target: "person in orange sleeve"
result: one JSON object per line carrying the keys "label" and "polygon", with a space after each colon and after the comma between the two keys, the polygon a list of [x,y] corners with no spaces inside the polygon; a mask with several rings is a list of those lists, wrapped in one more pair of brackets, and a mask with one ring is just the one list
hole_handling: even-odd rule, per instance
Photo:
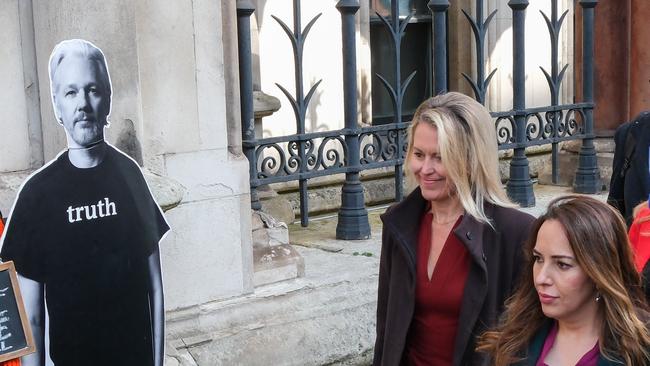
{"label": "person in orange sleeve", "polygon": [[631,245],[635,255],[635,265],[637,270],[642,274],[644,290],[648,300],[650,300],[650,207],[648,201],[645,201],[635,207],[633,213],[634,219],[628,233]]}

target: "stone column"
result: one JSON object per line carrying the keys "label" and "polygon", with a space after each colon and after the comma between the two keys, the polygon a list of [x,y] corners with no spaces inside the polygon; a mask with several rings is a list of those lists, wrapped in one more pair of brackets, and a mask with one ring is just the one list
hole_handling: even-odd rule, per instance
{"label": "stone column", "polygon": [[[625,1],[600,1],[595,11],[595,20],[594,35],[595,39],[594,60],[595,67],[594,82],[594,127],[597,135],[612,135],[615,128],[622,122],[630,118],[630,67],[629,63],[630,47],[629,37],[630,25],[630,0]],[[575,51],[575,59],[576,101],[582,101],[582,51],[580,45],[582,41],[582,31],[581,27],[576,26]],[[582,24],[582,14],[580,6],[576,6],[576,14],[575,25]]]}
{"label": "stone column", "polygon": [[231,16],[236,13],[235,2],[230,1],[222,2],[222,26],[223,58],[225,85],[229,86],[225,88],[226,98],[226,114],[228,134],[229,151],[236,156],[242,155],[241,107],[240,102],[238,52],[238,47],[236,33],[236,17]]}
{"label": "stone column", "polygon": [[[473,92],[470,86],[462,76],[462,72],[474,77],[475,71],[475,53],[472,46],[473,38],[471,28],[465,16],[463,15],[462,10],[466,11],[470,14],[474,15],[474,0],[460,0],[458,1],[450,1],[448,13],[448,27],[450,31],[447,33],[448,41],[448,56],[449,60],[448,64],[449,72],[448,78],[449,84],[449,90],[458,91],[467,95],[473,96]],[[488,10],[490,4],[488,2]]]}
{"label": "stone column", "polygon": [[[629,34],[631,40],[629,57],[630,65],[630,89],[629,93],[630,113],[630,118],[632,118],[642,111],[650,109],[650,33],[648,29],[647,21],[650,16],[650,1],[644,0],[631,0],[631,21]],[[615,78],[611,84],[616,84]]]}
{"label": "stone column", "polygon": [[0,85],[4,86],[0,90],[0,210],[5,217],[8,215],[20,184],[30,171],[41,166],[43,162],[41,123],[39,100],[39,88],[37,79],[32,8],[31,1],[15,0],[0,0],[0,21],[4,28],[0,35],[0,42],[3,46],[0,52]]}

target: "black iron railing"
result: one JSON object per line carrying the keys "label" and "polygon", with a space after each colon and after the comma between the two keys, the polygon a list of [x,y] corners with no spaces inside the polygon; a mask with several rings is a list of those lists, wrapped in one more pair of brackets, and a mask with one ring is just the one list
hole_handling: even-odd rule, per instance
{"label": "black iron railing", "polygon": [[[398,15],[398,0],[391,0],[391,19],[376,14],[384,24],[393,43],[395,73],[392,85],[384,75],[376,75],[391,97],[394,113],[394,123],[360,128],[357,119],[357,79],[355,17],[359,7],[359,0],[340,0],[336,6],[341,14],[345,128],[339,130],[305,133],[305,115],[310,99],[321,81],[314,83],[305,96],[303,89],[302,54],[307,35],[320,16],[314,17],[305,28],[301,28],[300,0],[293,0],[294,19],[293,30],[281,20],[274,17],[290,39],[294,52],[295,94],[278,84],[294,110],[297,134],[285,136],[259,139],[254,135],[250,19],[255,9],[248,0],[237,0],[239,36],[243,147],[250,164],[250,176],[252,208],[260,209],[256,188],[264,184],[297,180],[299,184],[301,221],[303,227],[308,225],[307,179],[345,172],[346,179],[342,189],[342,201],[337,229],[337,239],[360,239],[368,237],[370,233],[359,172],[366,169],[392,166],[395,170],[395,194],[397,201],[403,197],[402,171],[406,150],[406,133],[409,123],[402,121],[403,97],[410,83],[417,75],[413,72],[403,80],[400,69],[401,43],[409,18],[401,19]],[[508,4],[513,14],[513,109],[508,111],[492,112],[500,150],[514,149],[506,191],[514,201],[526,207],[534,205],[535,201],[525,147],[552,143],[553,179],[557,180],[557,143],[567,140],[583,139],[574,188],[579,193],[596,193],[599,188],[599,175],[593,143],[593,12],[598,0],[579,0],[583,13],[583,88],[584,102],[560,105],[558,95],[567,65],[559,69],[558,36],[567,12],[558,17],[556,0],[552,1],[551,18],[544,14],[551,40],[551,72],[542,69],[551,91],[550,106],[535,108],[525,108],[525,14],[529,0],[510,0]],[[447,91],[446,13],[449,6],[449,0],[430,0],[428,4],[433,19],[434,85],[436,94]],[[472,87],[476,99],[483,104],[490,81],[497,70],[485,74],[485,35],[495,11],[483,20],[483,1],[476,1],[476,20],[465,12],[475,38],[477,60],[476,79],[463,75]]]}

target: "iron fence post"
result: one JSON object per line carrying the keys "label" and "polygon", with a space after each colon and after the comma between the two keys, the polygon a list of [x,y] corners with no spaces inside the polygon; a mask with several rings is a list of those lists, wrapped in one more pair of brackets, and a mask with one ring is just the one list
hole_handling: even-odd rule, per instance
{"label": "iron fence post", "polygon": [[[404,20],[404,24],[400,23],[399,0],[391,0],[391,15],[393,31],[393,39],[395,50],[394,54],[395,68],[395,87],[397,91],[395,103],[395,118],[394,123],[402,123],[402,113],[404,92],[410,81],[408,77],[404,85],[402,84],[401,65],[401,44],[410,15]],[[397,148],[396,155],[398,162],[395,166],[394,173],[395,197],[396,201],[401,201],[404,195],[403,188],[403,165],[398,161],[401,154],[403,142],[399,132],[395,134],[395,141]]]}
{"label": "iron fence post", "polygon": [[[540,68],[546,77],[551,95],[551,105],[555,106],[559,105],[559,96],[561,83],[568,64],[563,67],[561,71],[559,69],[559,38],[563,21],[569,10],[567,10],[558,18],[558,0],[552,0],[551,5],[551,19],[545,13],[541,12],[547,24],[551,45],[551,73],[549,74],[541,65]],[[559,156],[558,143],[556,139],[559,135],[560,121],[559,114],[555,111],[552,115],[552,159],[552,183],[557,185],[559,177]]]}
{"label": "iron fence post", "polygon": [[428,6],[433,15],[433,31],[434,47],[433,51],[434,55],[434,81],[435,88],[434,95],[445,93],[447,90],[447,35],[446,14],[450,4],[448,0],[430,0]]}
{"label": "iron fence post", "polygon": [[510,178],[507,184],[507,193],[511,199],[519,204],[523,207],[530,207],[535,205],[535,198],[532,183],[529,172],[529,163],[525,153],[526,131],[526,127],[527,119],[524,111],[526,107],[525,98],[525,10],[529,4],[529,0],[511,0],[507,3],[511,8],[513,12],[513,108],[515,116],[515,140],[518,146],[514,148],[514,154],[510,164]]}
{"label": "iron fence post", "polygon": [[[376,74],[387,90],[392,100],[395,119],[393,124],[400,125],[402,122],[402,115],[404,96],[409,85],[416,74],[415,70],[403,80],[401,73],[402,68],[401,57],[401,45],[405,35],[406,29],[414,13],[409,14],[405,19],[401,20],[399,11],[400,3],[398,0],[391,0],[391,15],[390,20],[386,19],[383,15],[377,14],[386,27],[391,37],[394,49],[394,75],[395,81],[392,86],[383,76]],[[403,133],[398,130],[388,132],[386,137],[389,142],[392,135],[395,147],[394,153],[396,161],[394,171],[395,197],[396,201],[402,200],[404,195],[403,182],[403,152],[405,144]]]}
{"label": "iron fence post", "polygon": [[485,98],[489,84],[497,69],[494,69],[485,77],[485,65],[486,61],[485,52],[485,38],[490,23],[496,14],[497,10],[492,11],[485,20],[483,19],[484,7],[484,2],[480,0],[476,2],[476,18],[474,19],[464,10],[462,10],[471,27],[475,40],[476,60],[476,78],[474,81],[467,73],[460,73],[473,89],[476,100],[485,106]]}
{"label": "iron fence post", "polygon": [[238,33],[240,94],[243,149],[245,155],[249,162],[250,187],[251,205],[252,209],[257,210],[261,209],[261,205],[254,182],[257,174],[254,142],[255,138],[254,121],[252,59],[251,44],[250,18],[255,10],[255,7],[250,0],[237,0],[236,4],[237,10],[237,25]]}
{"label": "iron fence post", "polygon": [[[600,188],[600,176],[597,161],[596,151],[594,146],[593,107],[585,109],[585,134],[579,154],[579,164],[576,174],[573,187],[574,191],[580,193],[594,194],[598,192]],[[594,9],[599,0],[580,0],[579,2],[582,8],[583,16],[583,85],[583,97],[585,102],[589,103],[593,103],[593,73],[594,69],[593,64],[594,42],[593,32],[594,30]]]}
{"label": "iron fence post", "polygon": [[299,176],[298,180],[299,186],[300,216],[301,226],[307,227],[309,222],[308,209],[308,181],[305,177],[310,171],[310,163],[312,159],[313,140],[304,139],[306,131],[305,122],[308,104],[316,89],[322,80],[315,83],[305,95],[303,85],[303,51],[307,35],[321,14],[316,15],[303,30],[301,20],[301,0],[293,0],[293,31],[280,19],[272,15],[287,35],[292,45],[294,60],[295,97],[286,89],[276,82],[276,84],[289,101],[293,109],[296,122],[296,140],[289,141],[287,147],[291,156],[288,166],[295,169]]}
{"label": "iron fence post", "polygon": [[[551,19],[554,32],[550,32],[551,42],[551,78],[553,81],[551,91],[551,105],[555,106],[559,104],[559,92],[558,67],[559,51],[558,53],[560,29],[557,25],[558,17],[558,7],[557,0],[552,0]],[[559,168],[558,142],[552,142],[552,161],[551,165],[552,171],[552,184],[558,184]],[[558,127],[558,122],[557,113],[554,113],[552,119],[554,135]]]}
{"label": "iron fence post", "polygon": [[340,0],[336,6],[341,14],[342,24],[342,40],[344,91],[344,115],[346,132],[345,139],[348,155],[346,161],[349,170],[346,174],[346,179],[342,188],[341,207],[339,211],[336,232],[337,239],[366,239],[370,237],[370,229],[367,211],[365,207],[363,188],[359,179],[360,163],[360,156],[359,129],[357,121],[357,78],[356,55],[355,15],[360,7],[358,0]]}
{"label": "iron fence post", "polygon": [[[303,55],[304,43],[306,36],[302,29],[301,14],[301,0],[293,0],[294,11],[293,15],[294,31],[294,35],[296,38],[296,45],[294,51],[294,62],[295,66],[294,73],[294,78],[296,94],[295,97],[299,107],[299,112],[296,119],[297,127],[296,133],[299,135],[305,134],[306,103],[304,101],[303,76]],[[301,222],[301,227],[307,227],[309,220],[308,212],[309,208],[308,201],[308,183],[307,179],[299,179],[299,198]],[[305,149],[305,142],[301,140],[297,144],[300,164],[299,169],[301,173],[307,172],[307,163]]]}

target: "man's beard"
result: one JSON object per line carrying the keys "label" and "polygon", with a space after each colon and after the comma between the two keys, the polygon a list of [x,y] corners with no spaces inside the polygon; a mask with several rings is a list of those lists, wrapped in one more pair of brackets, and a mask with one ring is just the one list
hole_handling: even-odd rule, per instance
{"label": "man's beard", "polygon": [[104,138],[103,137],[102,130],[104,126],[98,123],[94,123],[90,126],[80,127],[75,127],[73,131],[72,138],[78,145],[82,147],[86,147]]}

